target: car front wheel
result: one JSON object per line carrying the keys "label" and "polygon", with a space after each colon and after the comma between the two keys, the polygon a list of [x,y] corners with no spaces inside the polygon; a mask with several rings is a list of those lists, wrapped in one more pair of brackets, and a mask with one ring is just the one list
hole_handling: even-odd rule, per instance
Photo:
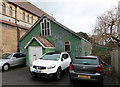
{"label": "car front wheel", "polygon": [[9,70],[9,64],[7,64],[3,65],[3,69],[2,67],[3,71],[5,71]]}
{"label": "car front wheel", "polygon": [[60,80],[61,76],[61,69],[59,68],[58,67],[55,77],[56,80]]}

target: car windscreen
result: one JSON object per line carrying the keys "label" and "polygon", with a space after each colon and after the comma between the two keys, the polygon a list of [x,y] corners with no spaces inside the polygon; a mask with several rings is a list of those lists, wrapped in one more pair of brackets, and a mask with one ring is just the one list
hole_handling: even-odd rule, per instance
{"label": "car windscreen", "polygon": [[12,54],[6,53],[2,55],[2,59],[10,59],[12,56]]}
{"label": "car windscreen", "polygon": [[60,58],[60,54],[47,54],[45,55],[41,58],[39,59],[48,60],[59,60]]}
{"label": "car windscreen", "polygon": [[74,60],[73,59],[73,63],[78,64],[91,65],[98,65],[99,63],[97,58],[78,58]]}

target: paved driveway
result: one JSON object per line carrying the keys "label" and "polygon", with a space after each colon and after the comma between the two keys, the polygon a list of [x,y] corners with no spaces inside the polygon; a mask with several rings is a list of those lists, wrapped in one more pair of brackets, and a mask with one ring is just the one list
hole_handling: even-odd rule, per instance
{"label": "paved driveway", "polygon": [[[31,76],[29,72],[29,68],[27,67],[22,67],[18,66],[20,67],[15,67],[11,69],[8,71],[2,73],[2,85],[34,85],[32,86],[39,85],[66,85],[70,86],[71,85],[69,79],[68,71],[64,71],[62,74],[62,76],[61,80],[57,81],[56,81],[53,79],[52,78],[48,79],[36,79]],[[89,82],[86,82],[76,81],[75,84],[80,85],[82,86],[80,87],[84,87],[84,85],[86,85],[92,87],[94,86],[95,87],[99,86],[98,85],[97,83],[91,82],[93,83]],[[111,79],[107,76],[105,74],[104,79],[104,85],[110,85],[108,86],[113,85],[114,85],[114,84]]]}

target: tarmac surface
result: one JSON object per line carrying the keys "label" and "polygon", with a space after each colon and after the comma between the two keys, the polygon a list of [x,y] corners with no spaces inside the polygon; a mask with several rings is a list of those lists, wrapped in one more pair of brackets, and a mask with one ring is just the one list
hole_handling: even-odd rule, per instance
{"label": "tarmac surface", "polygon": [[[2,72],[2,87],[25,87],[23,86],[28,87],[26,86],[31,87],[35,87],[39,86],[40,87],[41,84],[42,87],[45,86],[50,86],[48,87],[53,86],[51,87],[56,86],[68,86],[68,87],[77,85],[77,87],[78,87],[78,84],[81,87],[90,87],[88,86],[92,87],[95,86],[93,87],[98,87],[99,85],[99,84],[94,82],[78,81],[78,80],[73,83],[75,84],[71,84],[69,80],[69,75],[67,70],[65,70],[62,74],[61,79],[59,81],[55,81],[53,78],[45,79],[42,78],[38,79],[32,77],[29,71],[29,68],[28,67],[24,67],[18,66],[19,67],[15,67],[11,69],[8,71]],[[104,75],[104,87],[116,87],[113,80],[110,76],[106,75]]]}

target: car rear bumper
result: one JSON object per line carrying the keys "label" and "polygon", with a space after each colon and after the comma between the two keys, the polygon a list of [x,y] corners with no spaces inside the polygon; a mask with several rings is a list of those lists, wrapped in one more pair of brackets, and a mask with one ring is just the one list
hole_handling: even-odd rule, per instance
{"label": "car rear bumper", "polygon": [[[103,74],[101,73],[90,74],[84,73],[78,73],[71,70],[69,72],[70,79],[76,79],[88,81],[93,81],[98,82],[103,81]],[[78,75],[81,75],[90,76],[90,78],[78,77]]]}

